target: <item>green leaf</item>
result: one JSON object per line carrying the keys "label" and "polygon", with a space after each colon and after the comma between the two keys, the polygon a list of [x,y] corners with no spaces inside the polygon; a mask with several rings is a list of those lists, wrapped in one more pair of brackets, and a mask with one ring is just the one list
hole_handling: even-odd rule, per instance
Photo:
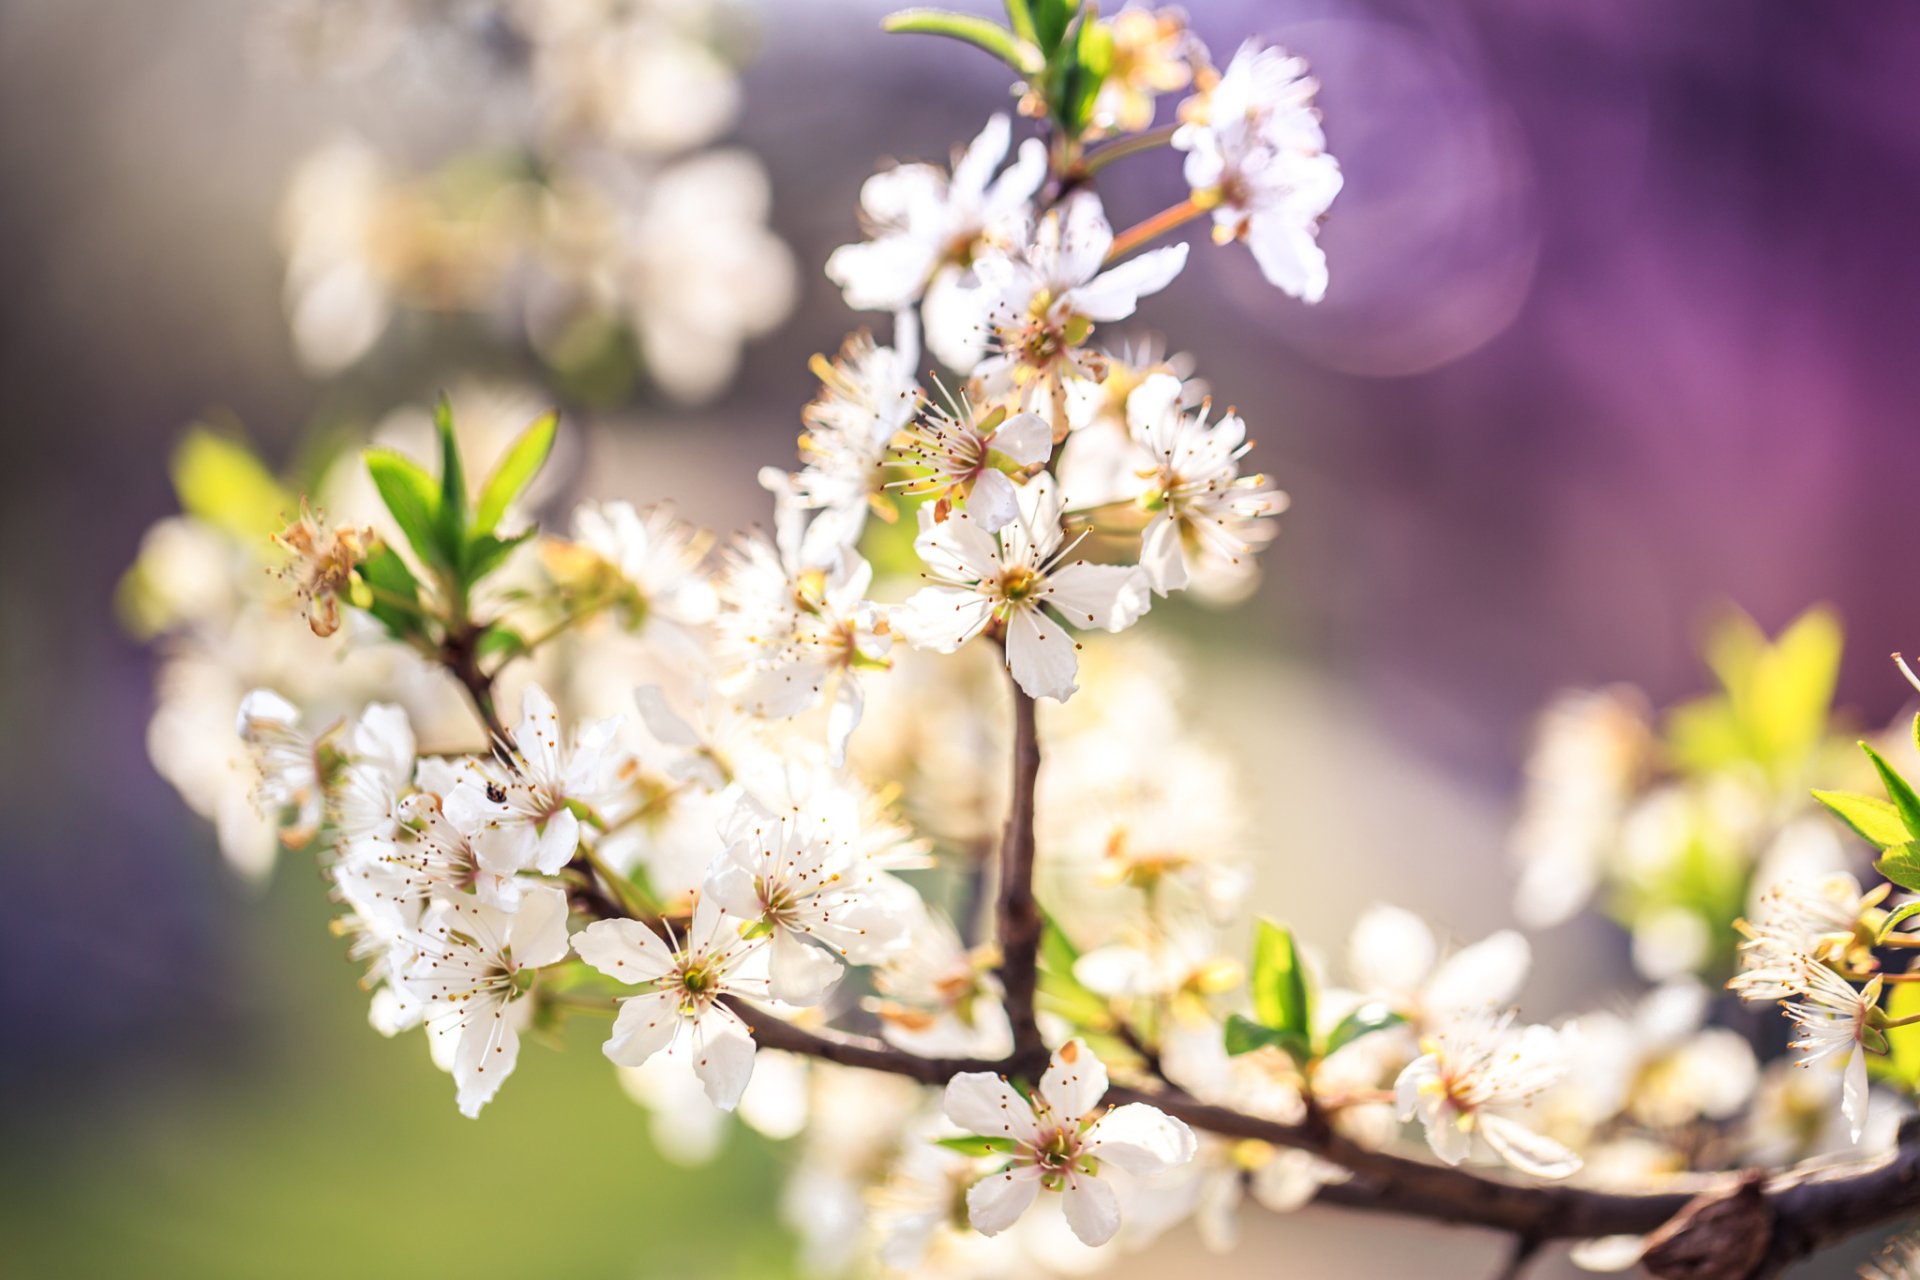
{"label": "green leaf", "polygon": [[513,550],[525,542],[538,531],[531,526],[516,535],[504,539],[490,533],[477,536],[467,544],[463,567],[465,581],[470,585],[477,583],[498,568]]}
{"label": "green leaf", "polygon": [[1876,871],[1888,880],[1908,891],[1920,892],[1920,844],[1909,843],[1888,850],[1874,865]]}
{"label": "green leaf", "polygon": [[1881,923],[1876,934],[1876,941],[1884,940],[1906,921],[1920,914],[1920,900],[1905,904],[1891,911]]}
{"label": "green leaf", "polygon": [[948,37],[973,45],[992,55],[1023,75],[1036,74],[1042,65],[1034,51],[1006,28],[978,16],[933,9],[907,9],[883,18],[883,29],[889,32],[930,34]]}
{"label": "green leaf", "polygon": [[1005,0],[1005,8],[1009,23],[1015,33],[1019,38],[1034,44],[1038,44],[1038,37],[1029,0]]}
{"label": "green leaf", "polygon": [[434,423],[441,454],[439,525],[441,543],[452,559],[458,559],[465,544],[468,501],[463,464],[455,431],[452,404],[444,392],[435,404]]}
{"label": "green leaf", "polygon": [[1257,922],[1250,984],[1256,1017],[1268,1027],[1295,1034],[1310,1040],[1312,1032],[1312,1006],[1309,985],[1291,930],[1263,918]]}
{"label": "green leaf", "polygon": [[1869,744],[1863,742],[1859,744],[1869,757],[1880,776],[1889,798],[1908,834],[1907,839],[1920,838],[1920,797],[1899,773]]}
{"label": "green leaf", "polygon": [[935,1145],[973,1157],[985,1157],[994,1155],[1011,1154],[1014,1149],[1014,1141],[1008,1137],[969,1136],[960,1137],[948,1137],[935,1140]]}
{"label": "green leaf", "polygon": [[1814,790],[1813,796],[1868,842],[1883,849],[1903,844],[1912,838],[1892,804],[1879,798],[1856,793]]}
{"label": "green leaf", "polygon": [[1224,1045],[1229,1056],[1237,1056],[1265,1048],[1276,1048],[1288,1054],[1297,1064],[1305,1065],[1312,1057],[1311,1044],[1305,1036],[1293,1031],[1267,1026],[1236,1013],[1229,1016],[1224,1029]]}
{"label": "green leaf", "polygon": [[1405,1017],[1382,1002],[1369,1002],[1347,1015],[1330,1033],[1322,1053],[1329,1055],[1361,1037],[1405,1023]]}
{"label": "green leaf", "polygon": [[1051,915],[1042,908],[1042,931],[1037,960],[1041,980],[1040,989],[1055,1011],[1082,1030],[1102,1029],[1111,1026],[1112,1010],[1106,999],[1083,984],[1074,976],[1074,967],[1081,954]]}
{"label": "green leaf", "polygon": [[1080,8],[1080,0],[1034,0],[1032,12],[1037,41],[1041,50],[1050,58],[1060,46],[1073,20]]}
{"label": "green leaf", "polygon": [[493,469],[481,490],[472,527],[475,534],[487,534],[493,531],[511,503],[522,493],[538,473],[548,458],[556,435],[557,413],[550,412],[538,419],[515,439]]}
{"label": "green leaf", "polygon": [[[364,582],[389,599],[373,598],[365,607],[366,611],[382,623],[395,638],[404,638],[421,628],[418,585],[411,571],[394,549],[382,542],[359,564],[358,573]],[[414,607],[410,609],[394,600],[404,601]]]}
{"label": "green leaf", "polygon": [[425,563],[449,569],[453,567],[453,557],[447,554],[439,539],[439,513],[440,493],[427,473],[410,459],[390,449],[374,448],[366,451],[365,458],[368,470],[383,501],[415,552]]}
{"label": "green leaf", "polygon": [[475,643],[475,654],[483,658],[497,656],[510,658],[525,652],[527,642],[515,629],[496,622],[483,631]]}
{"label": "green leaf", "polygon": [[1111,27],[1098,21],[1090,11],[1080,22],[1071,60],[1059,80],[1057,114],[1064,127],[1077,136],[1089,124],[1099,91],[1111,69],[1114,47]]}
{"label": "green leaf", "polygon": [[297,501],[243,443],[205,427],[196,427],[189,431],[173,452],[171,463],[172,483],[184,511],[246,541],[260,540],[282,528],[292,518]]}
{"label": "green leaf", "polygon": [[[1887,1060],[1890,1070],[1888,1074],[1911,1092],[1920,1084],[1920,1027],[1892,1028],[1886,1032],[1890,1050]],[[1920,984],[1902,983],[1893,986],[1883,1007],[1890,1021],[1920,1015]]]}

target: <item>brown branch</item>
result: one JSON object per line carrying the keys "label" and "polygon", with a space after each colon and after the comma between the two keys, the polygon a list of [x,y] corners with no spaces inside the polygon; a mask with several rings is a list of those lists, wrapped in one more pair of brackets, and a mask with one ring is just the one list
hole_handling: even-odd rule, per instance
{"label": "brown branch", "polygon": [[1008,1073],[1035,1079],[1044,1068],[1048,1053],[1036,1022],[1035,1009],[1042,920],[1032,887],[1035,853],[1035,791],[1041,760],[1036,721],[1036,702],[1015,683],[1011,684],[1015,722],[1009,814],[1001,848],[995,922],[1001,954],[1000,976],[1005,994],[1005,1006],[1013,1032],[1015,1046],[1009,1060],[1015,1068]]}
{"label": "brown branch", "polygon": [[513,737],[499,716],[494,700],[494,678],[480,668],[477,647],[480,632],[471,626],[448,630],[438,655],[442,664],[465,689],[476,712],[486,728],[492,741],[490,747],[497,752],[503,747],[508,753],[518,750]]}

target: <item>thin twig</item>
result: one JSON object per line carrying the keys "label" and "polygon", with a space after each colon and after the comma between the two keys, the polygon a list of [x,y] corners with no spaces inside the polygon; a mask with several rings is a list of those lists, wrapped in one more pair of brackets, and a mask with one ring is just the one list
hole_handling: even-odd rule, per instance
{"label": "thin twig", "polygon": [[1019,1068],[1013,1074],[1037,1076],[1047,1060],[1047,1051],[1037,1025],[1035,1011],[1042,919],[1032,888],[1035,853],[1035,791],[1041,760],[1034,699],[1013,683],[1012,690],[1015,724],[1009,814],[1001,848],[996,914],[997,940],[1002,951],[1000,973],[1007,1013],[1013,1031],[1014,1047],[1010,1060]]}

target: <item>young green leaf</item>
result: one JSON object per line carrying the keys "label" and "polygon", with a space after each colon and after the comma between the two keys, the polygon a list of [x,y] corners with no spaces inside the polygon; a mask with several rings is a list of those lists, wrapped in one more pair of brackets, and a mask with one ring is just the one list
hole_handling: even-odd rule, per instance
{"label": "young green leaf", "polygon": [[361,579],[371,590],[365,610],[382,623],[394,638],[405,638],[421,627],[418,585],[412,573],[398,554],[383,542],[367,555],[357,569]]}
{"label": "young green leaf", "polygon": [[1371,1002],[1361,1006],[1345,1017],[1330,1033],[1323,1052],[1329,1055],[1360,1037],[1406,1023],[1405,1017],[1381,1002]]}
{"label": "young green leaf", "polygon": [[455,431],[451,400],[443,392],[435,406],[434,421],[441,457],[439,524],[441,543],[457,559],[466,541],[468,505],[464,468]]}
{"label": "young green leaf", "polygon": [[242,443],[204,427],[195,427],[178,443],[171,460],[172,480],[182,509],[240,539],[264,543],[265,536],[278,531],[294,516],[298,501]]}
{"label": "young green leaf", "polygon": [[1014,1150],[1013,1139],[1006,1137],[980,1136],[969,1135],[936,1139],[935,1144],[946,1149],[975,1157],[1009,1154]]}
{"label": "young green leaf", "polygon": [[1908,839],[1920,838],[1920,797],[1899,773],[1869,744],[1862,741],[1861,745],[1879,774],[1894,808],[1909,834]]}
{"label": "young green leaf", "polygon": [[978,16],[933,9],[907,9],[883,18],[883,30],[894,33],[918,33],[945,36],[973,45],[997,58],[1022,75],[1036,74],[1042,65],[1035,50],[1009,30]]}
{"label": "young green leaf", "polygon": [[425,471],[410,459],[390,449],[374,448],[365,452],[366,465],[380,496],[416,554],[427,564],[443,568],[454,568],[454,558],[440,542],[440,492]]}
{"label": "young green leaf", "polygon": [[1041,50],[1050,58],[1061,45],[1073,20],[1080,8],[1080,0],[1034,0],[1032,14],[1037,40]]}
{"label": "young green leaf", "polygon": [[496,623],[484,630],[476,641],[474,650],[477,656],[487,658],[498,656],[509,658],[516,656],[526,651],[526,641],[517,631],[503,624]]}
{"label": "young green leaf", "polygon": [[1890,912],[1881,923],[1876,934],[1876,941],[1883,940],[1894,932],[1899,926],[1920,913],[1920,900],[1906,903]]}
{"label": "young green leaf", "polygon": [[1028,0],[1005,0],[1005,8],[1010,26],[1020,39],[1037,44],[1038,40],[1032,9]]}
{"label": "young green leaf", "polygon": [[1890,881],[1904,889],[1920,893],[1920,844],[1908,843],[1888,850],[1874,865],[1877,872]]}
{"label": "young green leaf", "polygon": [[1251,989],[1256,1017],[1266,1026],[1310,1039],[1312,1034],[1311,992],[1291,930],[1263,918],[1257,922],[1251,978]]}
{"label": "young green leaf", "polygon": [[[1893,1028],[1887,1032],[1889,1054],[1886,1060],[1890,1069],[1887,1074],[1911,1093],[1920,1085],[1920,1027]],[[1920,1015],[1920,984],[1901,983],[1893,987],[1884,1006],[1887,1016],[1893,1020]]]}
{"label": "young green leaf", "polygon": [[1311,1046],[1306,1036],[1296,1032],[1263,1025],[1238,1013],[1229,1015],[1224,1030],[1224,1045],[1229,1056],[1237,1056],[1264,1048],[1277,1048],[1286,1053],[1298,1064],[1303,1065],[1312,1057]]}
{"label": "young green leaf", "polygon": [[469,586],[477,583],[497,569],[514,549],[524,543],[538,531],[532,526],[515,535],[504,539],[490,533],[478,535],[466,544],[462,568],[465,580]]}
{"label": "young green leaf", "polygon": [[1112,30],[1109,25],[1098,21],[1091,11],[1081,19],[1068,72],[1060,78],[1060,94],[1057,114],[1065,127],[1076,136],[1090,123],[1097,96],[1111,68],[1114,49]]}
{"label": "young green leaf", "polygon": [[1903,844],[1912,838],[1895,807],[1887,801],[1858,793],[1814,790],[1814,797],[1869,843],[1883,849]]}
{"label": "young green leaf", "polygon": [[546,462],[554,442],[557,425],[557,414],[551,412],[538,419],[514,440],[488,477],[480,493],[472,528],[474,534],[487,534],[493,531],[511,503],[525,490]]}

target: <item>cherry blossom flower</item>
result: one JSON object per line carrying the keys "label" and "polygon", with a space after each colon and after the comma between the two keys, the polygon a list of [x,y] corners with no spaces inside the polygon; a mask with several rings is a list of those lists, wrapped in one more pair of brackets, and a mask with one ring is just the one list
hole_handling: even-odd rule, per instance
{"label": "cherry blossom flower", "polygon": [[1867,1122],[1868,1082],[1865,1051],[1869,1044],[1884,1050],[1885,1036],[1870,1021],[1879,1008],[1883,979],[1876,974],[1859,990],[1823,964],[1805,960],[1798,985],[1803,998],[1784,1003],[1784,1009],[1800,1033],[1790,1046],[1800,1053],[1799,1064],[1806,1067],[1844,1056],[1842,1110],[1849,1121],[1852,1139],[1858,1143]]}
{"label": "cherry blossom flower", "polygon": [[1019,222],[1047,173],[1046,147],[1035,138],[1024,142],[1014,165],[995,175],[1011,144],[1010,120],[996,114],[954,163],[950,177],[931,164],[903,164],[873,175],[863,186],[859,206],[870,237],[864,243],[840,247],[829,257],[825,272],[843,289],[847,305],[856,310],[902,310],[929,294],[961,286],[976,254],[987,245],[1001,241],[1012,224]]}
{"label": "cherry blossom flower", "polygon": [[603,503],[582,503],[573,514],[573,543],[554,542],[543,545],[550,569],[563,584],[592,600],[606,600],[620,612],[628,629],[685,649],[692,646],[686,631],[711,621],[717,602],[703,566],[708,536],[676,519],[669,510],[658,506],[641,514],[627,501]]}
{"label": "cherry blossom flower", "polygon": [[1056,440],[1068,432],[1067,383],[1075,377],[1099,382],[1105,373],[1103,356],[1085,345],[1096,324],[1121,320],[1133,314],[1141,297],[1164,290],[1183,269],[1189,248],[1183,243],[1155,249],[1103,270],[1114,238],[1097,195],[1082,191],[1042,217],[1029,243],[1017,251],[983,255],[974,268],[982,283],[979,311],[990,334],[991,353],[973,371],[991,391],[1011,390],[1022,408],[1044,413],[1052,423]]}
{"label": "cherry blossom flower", "polygon": [[631,920],[600,920],[576,934],[572,946],[581,959],[607,977],[646,988],[641,994],[622,998],[611,1036],[602,1048],[606,1057],[617,1065],[635,1067],[676,1042],[683,1033],[691,1040],[691,1067],[714,1104],[724,1110],[734,1110],[752,1075],[756,1043],[745,1023],[720,998],[735,995],[765,1000],[771,997],[764,964],[765,943],[741,937],[737,920],[728,919],[709,896],[699,897],[685,939],[664,940],[644,924]]}
{"label": "cherry blossom flower", "polygon": [[888,521],[896,517],[885,497],[884,465],[896,437],[918,410],[924,398],[913,372],[919,354],[911,320],[903,324],[895,347],[879,346],[865,330],[849,336],[833,361],[816,355],[811,365],[823,388],[802,414],[806,430],[799,442],[802,470],[791,475],[770,467],[760,472],[761,485],[801,509],[820,513],[807,530],[808,561],[819,564],[831,550],[857,544],[869,514],[877,511]]}
{"label": "cherry blossom flower", "polygon": [[563,744],[557,709],[542,688],[530,685],[522,696],[522,720],[516,732],[510,767],[499,761],[466,760],[453,788],[443,797],[446,816],[471,839],[484,866],[503,874],[528,870],[554,875],[572,859],[579,845],[581,826],[574,804],[595,808],[612,795],[610,745],[620,722],[616,719],[582,723]]}
{"label": "cherry blossom flower", "polygon": [[471,894],[484,904],[511,913],[519,908],[525,889],[536,882],[486,867],[468,837],[446,818],[439,795],[420,791],[399,802],[396,835],[369,846],[341,868],[369,887],[364,892],[420,903],[447,896]]}
{"label": "cherry blossom flower", "polygon": [[745,933],[767,937],[769,993],[776,999],[798,1005],[817,1004],[840,978],[842,963],[873,964],[903,946],[916,895],[885,873],[860,865],[820,822],[770,814],[750,799],[743,799],[721,829],[727,846],[708,874],[703,899],[750,924]]}
{"label": "cherry blossom flower", "polygon": [[1032,697],[1068,698],[1077,689],[1075,643],[1052,614],[1057,612],[1077,625],[1122,631],[1146,612],[1152,595],[1135,567],[1061,563],[1073,547],[1063,545],[1062,502],[1050,477],[1042,475],[1019,490],[1019,516],[993,536],[962,511],[941,523],[923,506],[917,547],[935,585],[921,589],[893,614],[894,628],[913,645],[949,654],[995,622],[1004,627],[1007,663],[1021,689]]}
{"label": "cherry blossom flower", "polygon": [[1015,485],[1009,474],[1046,463],[1053,449],[1052,430],[1047,421],[1032,413],[1009,413],[1005,406],[989,405],[976,409],[963,391],[951,408],[935,406],[897,439],[893,460],[906,470],[908,478],[892,485],[908,495],[933,499],[935,521],[944,521],[954,509],[964,507],[986,532],[995,532],[1018,516]]}
{"label": "cherry blossom flower", "polygon": [[890,1043],[920,1056],[997,1058],[1012,1050],[1011,1028],[1001,1001],[1003,994],[992,972],[998,954],[991,948],[968,949],[949,920],[925,909],[914,922],[909,943],[872,972],[876,997],[866,1005],[881,1021],[881,1035]]}
{"label": "cherry blossom flower", "polygon": [[1107,20],[1114,44],[1109,67],[1093,106],[1094,127],[1110,131],[1138,132],[1152,125],[1156,96],[1184,89],[1192,80],[1191,61],[1197,46],[1188,28],[1185,15],[1177,9],[1150,10],[1130,3]]}
{"label": "cherry blossom flower", "polygon": [[520,1028],[530,1014],[531,973],[565,958],[568,949],[566,897],[557,887],[529,887],[517,911],[508,913],[476,901],[439,900],[424,916],[412,952],[399,972],[399,980],[424,1008],[429,1034],[452,1046],[451,1061],[461,1113],[472,1118],[495,1094],[516,1063]]}
{"label": "cherry blossom flower", "polygon": [[1244,239],[1268,282],[1309,304],[1323,299],[1329,282],[1325,256],[1317,242],[1318,223],[1342,187],[1339,164],[1326,150],[1319,115],[1312,103],[1318,88],[1302,59],[1251,40],[1242,45],[1215,86],[1182,106],[1187,123],[1175,133],[1174,146],[1188,153],[1184,171],[1198,201],[1213,208],[1215,238],[1223,243]]}
{"label": "cherry blossom flower", "polygon": [[349,846],[362,840],[390,838],[395,832],[401,796],[413,782],[416,742],[406,711],[398,705],[379,703],[368,706],[342,735],[346,761],[329,793],[330,817],[342,845]]}
{"label": "cherry blossom flower", "polygon": [[280,571],[282,579],[290,584],[313,634],[323,638],[334,635],[341,623],[339,598],[348,591],[356,568],[376,541],[371,528],[342,527],[331,528],[302,501],[300,517],[272,538],[275,544],[292,555],[294,560]]}
{"label": "cherry blossom flower", "polygon": [[1134,1175],[1151,1176],[1188,1163],[1196,1153],[1196,1138],[1184,1123],[1147,1104],[1131,1103],[1107,1111],[1099,1108],[1109,1083],[1104,1066],[1077,1037],[1056,1050],[1032,1100],[1023,1096],[1002,1077],[986,1073],[960,1073],[948,1083],[943,1104],[947,1118],[966,1132],[1012,1141],[1011,1161],[1002,1169],[976,1182],[966,1193],[969,1218],[975,1228],[990,1237],[1010,1227],[1044,1190],[1062,1194],[1064,1214],[1077,1239],[1091,1247],[1107,1243],[1121,1226],[1121,1207],[1110,1181],[1101,1179],[1105,1164]]}
{"label": "cherry blossom flower", "polygon": [[850,548],[836,547],[827,567],[807,567],[802,554],[796,511],[782,511],[776,541],[757,533],[738,539],[727,554],[718,590],[725,605],[717,623],[738,670],[737,692],[744,706],[758,717],[790,718],[818,702],[831,684],[828,740],[835,766],[844,765],[847,743],[861,718],[865,700],[858,672],[886,666],[892,638],[883,612],[866,598],[874,576],[868,563]]}
{"label": "cherry blossom flower", "polygon": [[1532,951],[1525,937],[1512,930],[1500,930],[1441,959],[1439,943],[1427,923],[1413,912],[1387,904],[1376,904],[1363,911],[1348,937],[1348,969],[1355,987],[1368,998],[1382,1000],[1420,1026],[1438,1026],[1462,1012],[1511,1002],[1528,975]]}
{"label": "cherry blossom flower", "polygon": [[257,772],[251,798],[257,811],[278,826],[281,842],[291,848],[303,847],[318,832],[324,816],[324,784],[333,771],[334,757],[325,745],[333,730],[311,735],[301,728],[301,713],[291,702],[271,690],[255,689],[243,697],[236,718],[237,734],[248,749]]}
{"label": "cherry blossom flower", "polygon": [[1514,1027],[1514,1013],[1482,1008],[1457,1014],[1423,1044],[1425,1052],[1402,1071],[1394,1089],[1402,1120],[1421,1119],[1431,1149],[1447,1164],[1458,1165],[1471,1153],[1474,1135],[1478,1134],[1501,1159],[1517,1170],[1539,1178],[1560,1179],[1580,1169],[1580,1156],[1510,1116],[1564,1076],[1568,1066],[1560,1035],[1545,1026]]}
{"label": "cherry blossom flower", "polygon": [[1863,914],[1878,905],[1890,890],[1884,884],[1864,895],[1853,875],[1839,873],[1816,879],[1795,876],[1769,885],[1752,914],[1754,919],[1734,922],[1744,939],[1740,948],[1741,971],[1727,985],[1748,1002],[1767,1002],[1807,993],[1803,984],[1810,969],[1822,967],[1826,959],[1842,959],[1855,944],[1856,931]]}

